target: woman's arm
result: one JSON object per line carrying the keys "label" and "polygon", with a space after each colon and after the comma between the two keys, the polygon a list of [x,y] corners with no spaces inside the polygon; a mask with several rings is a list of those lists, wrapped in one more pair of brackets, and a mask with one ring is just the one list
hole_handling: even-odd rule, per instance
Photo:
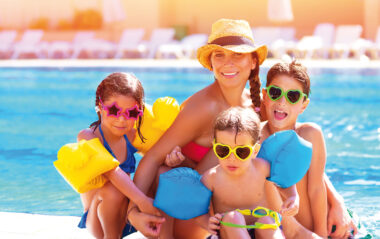
{"label": "woman's arm", "polygon": [[213,114],[214,110],[210,110],[210,103],[204,99],[198,98],[193,98],[185,105],[173,123],[158,141],[145,155],[140,162],[134,177],[134,181],[141,190],[142,192],[147,193],[153,182],[156,176],[158,169],[164,162],[166,155],[171,152],[174,147],[179,146],[181,147],[194,140],[208,128],[213,119],[214,115]]}
{"label": "woman's arm", "polygon": [[326,161],[326,149],[323,134],[320,128],[316,125],[312,124],[307,127],[303,131],[301,136],[311,143],[313,147],[312,158],[309,170],[308,171],[308,184],[307,191],[310,202],[311,210],[313,221],[313,231],[319,235],[323,237],[328,237],[327,224],[327,197],[326,190],[324,182],[324,173]]}

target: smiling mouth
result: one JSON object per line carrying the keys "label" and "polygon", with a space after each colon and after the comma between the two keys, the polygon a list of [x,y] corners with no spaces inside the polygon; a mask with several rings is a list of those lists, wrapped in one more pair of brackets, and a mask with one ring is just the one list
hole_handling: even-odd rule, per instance
{"label": "smiling mouth", "polygon": [[122,127],[114,126],[114,128],[121,130],[124,130],[128,127]]}
{"label": "smiling mouth", "polygon": [[274,116],[276,120],[282,120],[286,118],[288,114],[286,112],[278,110],[275,110],[274,112]]}
{"label": "smiling mouth", "polygon": [[229,73],[225,72],[220,74],[224,75],[222,76],[231,77],[235,76],[239,73],[237,72],[227,72]]}

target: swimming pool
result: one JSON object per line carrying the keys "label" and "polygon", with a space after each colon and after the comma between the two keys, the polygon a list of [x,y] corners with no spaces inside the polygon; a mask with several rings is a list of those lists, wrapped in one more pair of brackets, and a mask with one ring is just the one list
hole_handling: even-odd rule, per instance
{"label": "swimming pool", "polygon": [[[56,158],[56,152],[63,144],[76,141],[76,136],[79,130],[84,128],[97,119],[94,109],[95,90],[99,82],[108,74],[115,71],[133,71],[142,82],[146,93],[146,103],[152,103],[156,98],[167,95],[175,97],[179,102],[183,102],[186,98],[211,82],[214,78],[207,70],[183,68],[69,68],[0,68],[0,167],[0,211],[36,213],[58,215],[80,215],[82,210],[78,195],[68,186],[55,169],[52,163]],[[322,126],[326,141],[328,156],[326,171],[336,188],[344,197],[348,206],[357,212],[371,232],[380,237],[380,94],[380,71],[367,69],[355,70],[343,70],[314,68],[310,70],[312,85],[311,102],[307,110],[300,117],[300,121],[313,121]],[[261,71],[261,80],[265,79],[267,68]]]}

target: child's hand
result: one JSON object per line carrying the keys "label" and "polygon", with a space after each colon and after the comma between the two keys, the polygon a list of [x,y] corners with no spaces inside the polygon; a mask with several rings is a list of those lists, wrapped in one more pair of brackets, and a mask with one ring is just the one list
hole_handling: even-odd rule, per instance
{"label": "child's hand", "polygon": [[298,213],[299,209],[299,198],[298,193],[297,195],[289,197],[283,202],[282,207],[280,211],[280,214],[284,216],[294,216]]}
{"label": "child's hand", "polygon": [[215,215],[209,218],[208,226],[208,230],[211,234],[216,235],[218,234],[218,230],[220,230],[220,222],[222,219],[222,214],[215,214]]}
{"label": "child's hand", "polygon": [[171,153],[167,154],[165,161],[165,164],[170,167],[174,167],[179,165],[180,164],[185,160],[185,156],[181,153],[181,148],[178,146],[176,146],[172,151]]}
{"label": "child's hand", "polygon": [[158,216],[162,216],[161,215],[158,209],[153,206],[153,199],[148,197],[145,198],[147,199],[140,201],[142,202],[137,203],[138,208],[139,206],[140,211],[149,214]]}

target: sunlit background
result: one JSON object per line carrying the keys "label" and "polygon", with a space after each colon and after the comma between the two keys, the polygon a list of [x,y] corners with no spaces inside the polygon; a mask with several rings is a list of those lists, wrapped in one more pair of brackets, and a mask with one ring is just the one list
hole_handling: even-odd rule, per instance
{"label": "sunlit background", "polygon": [[[167,95],[175,97],[180,103],[213,80],[212,74],[200,66],[195,59],[197,48],[205,44],[213,22],[220,18],[245,19],[251,24],[256,44],[266,44],[269,48],[268,58],[274,62],[296,58],[306,62],[322,62],[322,66],[310,67],[311,84],[311,103],[306,112],[300,117],[300,121],[312,121],[321,125],[326,139],[328,154],[326,172],[348,206],[358,214],[362,222],[375,237],[380,237],[380,97],[380,0],[242,0],[236,1],[194,0],[56,0],[0,0],[0,102],[0,208],[0,212],[15,212],[79,216],[82,210],[78,195],[67,185],[54,168],[52,163],[56,158],[56,151],[65,143],[73,142],[78,131],[88,126],[96,117],[93,108],[95,88],[107,74],[116,71],[133,71],[143,84],[147,95],[146,101],[151,104],[156,98]],[[173,64],[166,62],[164,68],[156,66],[160,59],[172,59]],[[260,75],[264,85],[268,65],[263,65]],[[131,67],[151,60],[155,66]],[[88,67],[94,59],[100,67]],[[179,59],[186,59],[182,65]]]}

